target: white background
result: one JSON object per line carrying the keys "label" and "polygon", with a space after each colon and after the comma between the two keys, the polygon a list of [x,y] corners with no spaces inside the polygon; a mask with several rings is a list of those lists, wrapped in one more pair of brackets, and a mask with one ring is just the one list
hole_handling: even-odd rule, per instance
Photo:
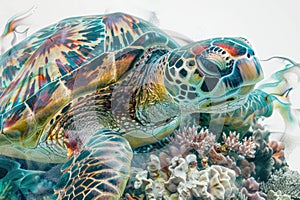
{"label": "white background", "polygon": [[[266,59],[272,56],[278,55],[288,57],[296,61],[300,61],[300,3],[296,0],[291,1],[267,0],[254,0],[250,1],[232,0],[183,0],[179,1],[163,0],[133,0],[121,1],[111,0],[107,1],[95,0],[54,0],[48,1],[26,0],[11,0],[7,1],[1,0],[0,9],[0,25],[2,29],[9,18],[17,13],[28,10],[35,4],[36,8],[34,12],[26,22],[30,28],[29,34],[36,30],[55,22],[61,19],[72,16],[98,14],[116,11],[122,11],[150,20],[163,29],[175,31],[194,40],[200,40],[213,37],[228,36],[241,36],[247,38],[253,45],[257,56],[261,59]],[[288,157],[288,161],[292,168],[296,168],[300,170],[300,131],[294,130],[292,138],[286,148],[288,148],[294,144]],[[284,126],[278,117],[267,121],[272,124],[273,131],[282,131]],[[264,66],[266,76],[270,75],[273,70],[272,66]],[[295,99],[299,101],[298,94]]]}

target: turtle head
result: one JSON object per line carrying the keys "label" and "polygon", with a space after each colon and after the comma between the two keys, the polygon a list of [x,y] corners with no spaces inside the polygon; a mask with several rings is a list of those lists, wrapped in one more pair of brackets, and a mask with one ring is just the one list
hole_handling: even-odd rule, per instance
{"label": "turtle head", "polygon": [[168,93],[175,102],[179,104],[183,112],[224,112],[231,111],[238,108],[244,103],[255,84],[263,78],[263,73],[260,65],[249,42],[243,38],[216,38],[203,41],[195,42],[183,47],[176,49],[169,53],[166,64],[164,80],[164,84]]}

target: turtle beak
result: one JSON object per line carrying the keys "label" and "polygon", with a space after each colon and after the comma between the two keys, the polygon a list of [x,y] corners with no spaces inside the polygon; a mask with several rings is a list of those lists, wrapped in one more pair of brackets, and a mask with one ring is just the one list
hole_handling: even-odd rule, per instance
{"label": "turtle beak", "polygon": [[225,93],[228,95],[238,91],[239,89],[239,93],[245,95],[251,91],[254,87],[256,83],[263,79],[263,72],[260,64],[256,58],[252,57],[253,58],[242,58],[236,61],[233,73],[221,80],[222,87],[219,87],[215,92],[216,95],[221,95]]}
{"label": "turtle beak", "polygon": [[263,72],[260,64],[257,58],[255,57],[250,58],[252,59],[248,59],[244,58],[237,61],[236,66],[238,72],[239,70],[243,83],[243,85],[253,85],[263,79]]}

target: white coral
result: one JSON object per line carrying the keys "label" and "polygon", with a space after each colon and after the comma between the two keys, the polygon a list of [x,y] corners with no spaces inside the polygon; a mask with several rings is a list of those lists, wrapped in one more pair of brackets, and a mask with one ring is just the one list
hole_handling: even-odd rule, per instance
{"label": "white coral", "polygon": [[255,157],[255,153],[256,145],[253,141],[252,137],[247,138],[249,139],[245,138],[242,140],[243,142],[241,146],[239,147],[238,154],[244,155],[245,156],[249,158],[253,158]]}
{"label": "white coral", "polygon": [[234,132],[230,131],[229,134],[228,138],[224,132],[222,136],[222,137],[227,149],[231,151],[235,151],[234,152],[238,150],[241,145],[242,145],[240,141],[239,143],[239,133]]}
{"label": "white coral", "polygon": [[[145,189],[147,199],[168,199],[191,200],[196,197],[196,198],[206,200],[220,200],[229,198],[237,188],[235,185],[235,181],[236,175],[234,171],[225,167],[217,165],[213,165],[203,170],[199,170],[197,167],[197,160],[195,154],[189,154],[185,159],[180,157],[174,157],[171,161],[171,165],[169,166],[170,178],[166,181],[165,177],[161,176],[154,177],[147,179],[148,173],[158,170],[159,166],[156,157],[151,156],[147,171],[142,171],[137,174],[134,185],[136,189],[140,188],[144,183],[146,184]],[[171,197],[169,193],[173,193]]]}
{"label": "white coral", "polygon": [[148,172],[145,170],[141,171],[136,174],[134,185],[134,188],[137,189],[141,188],[141,186],[142,186],[144,182],[149,182],[149,179],[148,181],[147,176]]}
{"label": "white coral", "polygon": [[195,187],[193,191],[197,191],[199,192],[196,197],[199,197],[205,199],[224,199],[228,197],[229,197],[232,192],[233,188],[235,188],[235,172],[232,170],[224,167],[222,166],[214,165],[204,170],[200,171],[199,172],[198,176],[194,177],[190,176],[192,179],[189,181],[192,182]]}
{"label": "white coral", "polygon": [[175,193],[180,182],[185,183],[188,169],[188,165],[185,159],[184,158],[174,157],[171,161],[171,166],[168,168],[171,173],[171,175],[169,179],[165,184],[166,188],[170,191]]}
{"label": "white coral", "polygon": [[146,195],[147,200],[153,200],[162,199],[167,200],[171,199],[168,197],[170,196],[169,192],[165,189],[164,184],[165,180],[162,178],[157,178],[157,179],[153,181],[151,180],[148,185],[147,185],[145,189]]}
{"label": "white coral", "polygon": [[195,165],[188,165],[192,162],[195,162],[195,155],[188,155],[186,159],[175,157],[172,160],[172,164],[169,168],[171,175],[169,179],[166,183],[166,186],[169,191],[173,192],[177,191],[179,199],[192,199],[192,197],[195,197],[203,199],[209,199],[213,200],[218,199],[224,199],[230,196],[235,188],[236,189],[235,183],[235,179],[236,175],[234,171],[228,168],[222,166],[214,165],[204,170],[199,171]]}
{"label": "white coral", "polygon": [[273,200],[291,200],[291,196],[290,195],[282,194],[282,192],[280,190],[275,192],[276,191],[270,190],[268,193],[268,199]]}
{"label": "white coral", "polygon": [[[198,132],[199,127],[193,126],[191,127],[184,127],[183,129],[179,130],[175,130],[174,133],[175,137],[174,138],[171,142],[180,146],[180,152],[183,153],[192,149],[196,150],[198,152],[199,156],[204,156],[209,150],[214,143],[215,143],[216,139],[215,135],[211,133],[209,133],[208,129],[203,129],[203,128],[199,131]],[[173,154],[171,155],[175,155],[177,154]]]}
{"label": "white coral", "polygon": [[147,169],[151,178],[154,178],[159,176],[160,165],[160,161],[158,157],[155,155],[150,155],[150,161],[148,162]]}

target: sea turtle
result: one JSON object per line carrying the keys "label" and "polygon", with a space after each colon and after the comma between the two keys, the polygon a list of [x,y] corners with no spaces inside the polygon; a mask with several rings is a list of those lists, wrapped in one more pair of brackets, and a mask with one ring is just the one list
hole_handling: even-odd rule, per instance
{"label": "sea turtle", "polygon": [[249,94],[260,97],[260,91],[252,92],[255,84],[262,79],[263,73],[260,65],[249,42],[243,38],[215,38],[180,46],[164,32],[146,21],[133,16],[121,13],[113,13],[102,15],[75,17],[66,19],[38,31],[3,54],[0,59],[1,87],[0,112],[1,129],[0,142],[0,153],[8,156],[48,163],[65,163],[62,167],[63,174],[55,189],[55,197],[61,199],[119,199],[123,192],[129,176],[130,166],[134,148],[157,142],[166,137],[178,127],[183,117],[191,113],[212,113],[231,112],[245,105],[254,104],[253,97],[248,98]]}

